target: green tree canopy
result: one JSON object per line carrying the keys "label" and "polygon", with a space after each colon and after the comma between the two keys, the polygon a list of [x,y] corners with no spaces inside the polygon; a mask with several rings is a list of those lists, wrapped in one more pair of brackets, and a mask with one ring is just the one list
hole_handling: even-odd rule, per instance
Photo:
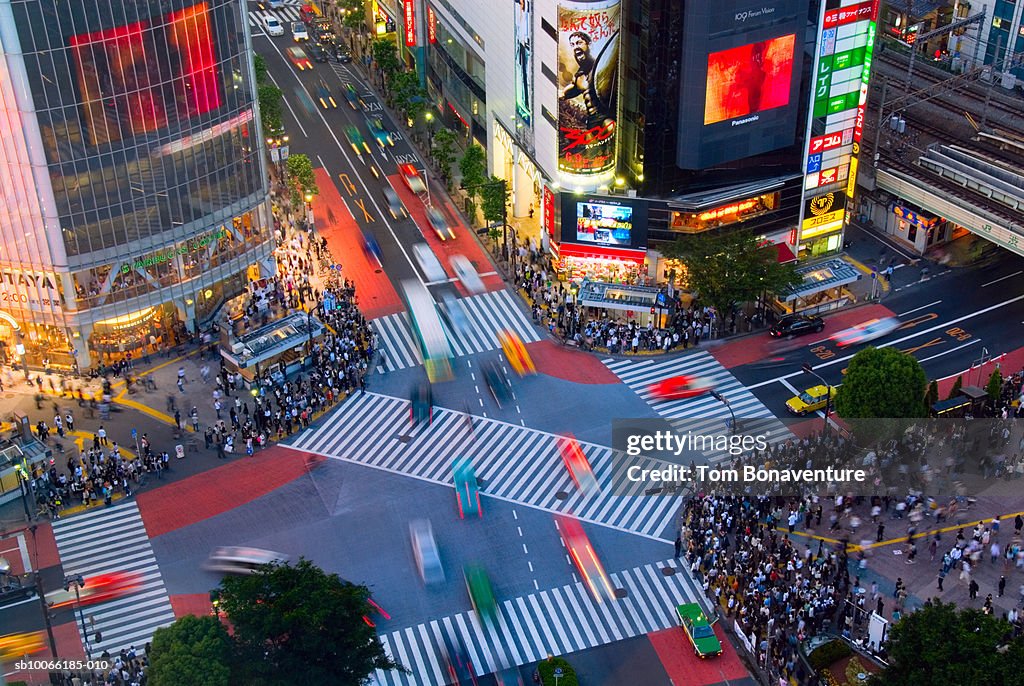
{"label": "green tree canopy", "polygon": [[743,232],[720,235],[699,234],[680,238],[662,248],[662,253],[666,258],[676,260],[683,265],[688,289],[704,303],[715,307],[720,316],[727,316],[733,307],[757,299],[763,292],[782,293],[802,281],[792,264],[779,264],[774,250],[766,248],[753,234]]}
{"label": "green tree canopy", "polygon": [[999,399],[1002,389],[1003,379],[999,369],[995,369],[990,376],[987,384],[985,388],[987,394],[992,403],[996,403]]}
{"label": "green tree canopy", "polygon": [[478,189],[481,196],[481,208],[486,222],[497,222],[506,219],[506,209],[510,194],[507,182],[499,177],[492,175],[488,181]]}
{"label": "green tree canopy", "polygon": [[280,89],[271,84],[259,85],[257,92],[259,104],[260,115],[263,132],[266,136],[275,136],[283,133],[282,94]]}
{"label": "green tree canopy", "polygon": [[253,59],[255,79],[257,85],[263,85],[267,80],[267,75],[268,73],[265,58],[256,53],[253,53]]}
{"label": "green tree canopy", "polygon": [[386,654],[374,629],[361,619],[372,612],[369,589],[343,581],[335,574],[329,574],[302,558],[296,565],[273,564],[250,576],[226,578],[221,583],[221,607],[226,613],[234,630],[234,638],[246,670],[245,678],[236,682],[271,686],[301,684],[335,684],[341,686],[358,686],[376,669],[390,670],[398,667]]}
{"label": "green tree canopy", "polygon": [[456,137],[454,133],[446,128],[442,128],[433,135],[432,142],[432,154],[439,167],[441,174],[447,182],[450,178],[453,164],[455,157],[455,151]]}
{"label": "green tree canopy", "polygon": [[961,390],[963,385],[963,380],[962,375],[958,375],[946,399],[951,399],[955,398],[960,395]]}
{"label": "green tree canopy", "polygon": [[401,62],[398,56],[396,41],[391,37],[386,38],[377,38],[372,44],[372,53],[378,67],[382,72],[387,80],[401,69]]}
{"label": "green tree canopy", "polygon": [[476,144],[472,144],[466,149],[461,158],[459,164],[463,188],[470,188],[470,196],[476,195],[480,191],[479,186],[486,182],[487,172],[486,152],[482,147]]}
{"label": "green tree canopy", "polygon": [[339,12],[342,16],[342,25],[351,29],[359,29],[365,25],[366,15],[366,0],[336,0],[336,6]]}
{"label": "green tree canopy", "polygon": [[1017,685],[1024,683],[1024,643],[1019,639],[1012,638],[1012,627],[1008,622],[972,608],[961,610],[954,604],[929,599],[920,610],[906,615],[890,628],[888,645],[889,665],[882,673],[871,677],[870,686],[907,686],[913,684],[955,684],[959,686],[990,686],[994,684]]}
{"label": "green tree canopy", "polygon": [[926,416],[925,397],[927,381],[925,373],[919,362],[912,356],[890,347],[884,348],[867,347],[859,351],[850,361],[842,384],[839,388],[835,400],[836,411],[845,419],[865,419],[888,418],[895,419],[916,418]]}
{"label": "green tree canopy", "polygon": [[291,154],[287,160],[288,179],[291,186],[291,200],[293,205],[298,206],[304,201],[306,194],[316,196],[319,192],[312,164],[308,156],[301,154]]}
{"label": "green tree canopy", "polygon": [[428,96],[420,85],[419,76],[413,71],[400,71],[392,74],[389,85],[395,106],[409,119],[416,120],[426,108]]}
{"label": "green tree canopy", "polygon": [[158,629],[153,636],[150,654],[149,683],[153,686],[178,686],[183,683],[197,686],[227,686],[231,683],[233,651],[232,641],[224,625],[215,617],[186,615],[167,627]]}

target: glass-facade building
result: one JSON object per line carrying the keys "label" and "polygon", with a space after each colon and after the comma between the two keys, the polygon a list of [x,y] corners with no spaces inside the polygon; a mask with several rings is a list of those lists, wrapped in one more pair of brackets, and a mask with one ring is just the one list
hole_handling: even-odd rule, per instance
{"label": "glass-facade building", "polygon": [[28,363],[86,368],[174,343],[211,320],[225,300],[242,292],[248,280],[271,270],[272,226],[244,11],[241,0],[180,0],[68,3],[61,0],[0,0],[0,242],[0,342],[9,362],[23,344]]}

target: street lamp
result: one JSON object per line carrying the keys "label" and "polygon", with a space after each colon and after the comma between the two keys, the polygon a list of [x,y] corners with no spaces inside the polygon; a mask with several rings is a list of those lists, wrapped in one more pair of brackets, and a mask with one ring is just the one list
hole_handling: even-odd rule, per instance
{"label": "street lamp", "polygon": [[65,577],[64,582],[64,588],[67,592],[72,585],[75,590],[76,603],[78,611],[82,634],[84,638],[84,646],[88,660],[92,660],[91,646],[89,636],[81,603],[80,593],[80,589],[85,587],[85,579],[80,575],[70,575]]}
{"label": "street lamp", "polygon": [[573,299],[573,306],[570,315],[570,337],[573,337],[575,334],[577,310],[577,297],[579,290],[579,288],[574,282],[569,289]]}
{"label": "street lamp", "polygon": [[715,390],[711,390],[710,395],[716,400],[723,404],[729,411],[731,419],[731,433],[735,434],[737,431],[737,425],[734,412],[728,399],[724,397],[721,393]]}
{"label": "street lamp", "polygon": [[802,368],[803,372],[810,374],[820,381],[826,388],[826,403],[824,413],[824,431],[827,432],[829,428],[829,423],[828,423],[831,407],[832,386],[822,377],[814,371],[810,363],[803,363]]}
{"label": "street lamp", "polygon": [[313,195],[311,192],[307,191],[304,196],[306,207],[307,215],[306,219],[309,229],[307,230],[311,230],[314,222],[313,211],[311,203],[313,199]]}

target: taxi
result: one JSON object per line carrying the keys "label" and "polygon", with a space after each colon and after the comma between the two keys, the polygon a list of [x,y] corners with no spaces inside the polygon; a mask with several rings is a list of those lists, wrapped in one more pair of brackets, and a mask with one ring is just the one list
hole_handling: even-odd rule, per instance
{"label": "taxi", "polygon": [[828,386],[820,385],[809,388],[800,394],[789,399],[786,403],[787,409],[794,414],[801,416],[824,409],[831,399],[835,397],[836,393],[836,388],[832,386]]}
{"label": "taxi", "polygon": [[502,349],[509,362],[518,375],[522,376],[531,375],[536,373],[536,368],[522,341],[516,333],[506,329],[498,331],[498,338]]}
{"label": "taxi", "polygon": [[464,519],[467,514],[475,514],[479,517],[483,516],[480,498],[479,484],[473,467],[468,458],[458,458],[453,461],[453,478],[456,490],[458,511],[460,518]]}
{"label": "taxi", "polygon": [[286,53],[289,59],[297,69],[301,71],[314,68],[307,54],[303,48],[297,46],[293,46],[286,49]]}
{"label": "taxi", "polygon": [[693,646],[695,654],[701,658],[719,656],[722,652],[722,645],[715,633],[711,623],[698,603],[693,603],[677,605],[677,614],[680,620],[681,627]]}

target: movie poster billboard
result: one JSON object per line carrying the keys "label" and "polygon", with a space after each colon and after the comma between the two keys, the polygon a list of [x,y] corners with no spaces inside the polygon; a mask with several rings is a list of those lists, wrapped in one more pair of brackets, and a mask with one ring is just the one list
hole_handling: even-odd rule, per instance
{"label": "movie poster billboard", "polygon": [[618,81],[621,7],[619,0],[600,0],[596,2],[562,2],[558,8],[558,66],[559,96],[558,115],[559,137],[559,169],[565,173],[584,176],[598,175],[614,169],[618,110]]}
{"label": "movie poster billboard", "polygon": [[533,47],[532,38],[532,10],[533,0],[513,0],[514,5],[516,60],[515,75],[516,112],[520,121],[526,126],[532,126],[532,98],[533,90],[532,75],[533,71],[532,58]]}

